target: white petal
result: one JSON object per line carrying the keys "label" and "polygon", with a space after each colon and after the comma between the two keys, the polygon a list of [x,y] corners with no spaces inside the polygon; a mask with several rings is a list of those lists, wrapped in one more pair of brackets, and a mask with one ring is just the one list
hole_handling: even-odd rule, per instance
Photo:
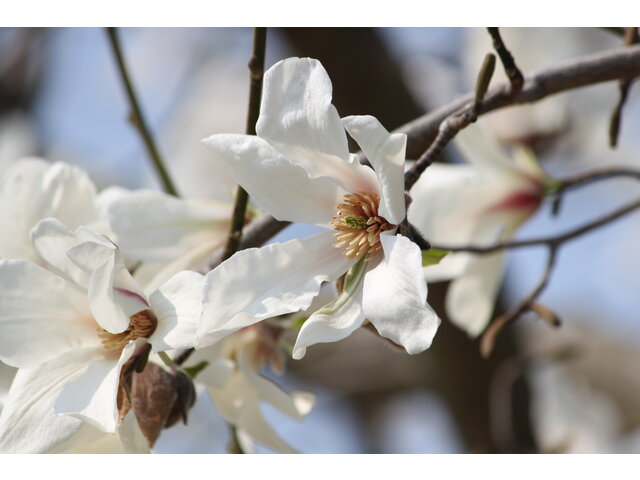
{"label": "white petal", "polygon": [[232,213],[232,205],[220,202],[189,200],[180,199],[160,192],[148,191],[137,191],[123,196],[112,202],[109,208],[109,219],[111,227],[116,235],[115,239],[119,247],[126,256],[143,261],[170,261],[205,243],[221,241],[228,235],[230,218]]}
{"label": "white petal", "polygon": [[148,341],[152,344],[154,352],[174,349],[185,349],[194,347],[196,343],[196,334],[202,312],[202,293],[204,277],[198,273],[190,271],[184,271],[177,274],[170,279],[151,295],[150,300],[151,308],[157,317],[158,323],[156,330]]}
{"label": "white petal", "polygon": [[337,181],[338,177],[326,177],[312,178],[306,170],[281,154],[265,141],[258,137],[243,135],[221,134],[208,137],[203,142],[227,171],[249,194],[261,207],[279,220],[322,225],[326,225],[336,213],[336,206],[348,192],[341,187]]}
{"label": "white petal", "polygon": [[[304,239],[296,239],[280,244],[273,244],[257,249],[247,249],[237,253],[204,277],[203,316],[199,332],[200,346],[206,346],[242,327],[250,325],[263,319],[308,308],[324,281],[333,281],[346,272],[353,262],[344,255],[342,250],[333,247],[334,239],[332,231],[326,231]],[[203,334],[209,334],[205,340]]]}
{"label": "white petal", "polygon": [[311,178],[322,177],[334,178],[349,193],[361,190],[377,192],[377,182],[372,170],[355,162],[349,154],[346,134],[337,111],[331,103],[332,97],[332,89],[331,82],[322,64],[318,60],[307,58],[289,58],[277,63],[265,73],[262,101],[259,119],[256,128],[258,136],[266,140],[295,164],[304,168]]}
{"label": "white petal", "polygon": [[307,58],[288,58],[277,63],[265,73],[260,116],[256,128],[258,135],[266,140],[290,158],[315,158],[319,163],[343,161],[348,161],[348,148],[346,135],[337,111],[331,103],[332,97],[332,87],[331,82],[322,64],[318,60]]}
{"label": "white petal", "polygon": [[380,239],[384,250],[384,259],[373,269],[365,275],[364,284],[363,307],[366,317],[376,328],[381,335],[404,347],[410,355],[419,353],[429,348],[440,323],[440,319],[427,303],[427,287],[423,276],[421,262],[421,252],[418,246],[403,236],[382,235]]}
{"label": "white petal", "polygon": [[89,363],[88,367],[82,375],[66,384],[56,401],[55,408],[58,413],[73,415],[108,433],[115,433],[118,415],[116,401],[121,368],[145,342],[142,338],[134,342],[130,342],[123,350],[118,358],[113,358],[112,352],[107,352],[103,349],[98,350],[98,357]]}
{"label": "white petal", "polygon": [[362,288],[366,270],[366,263],[362,260],[349,271],[346,279],[343,292],[333,301],[318,310],[305,321],[301,328],[294,346],[292,355],[294,359],[300,359],[304,357],[307,347],[319,343],[326,343],[338,341],[347,337],[363,324],[365,317],[362,307],[363,288]]}
{"label": "white petal", "polygon": [[147,454],[151,453],[148,442],[144,436],[140,428],[135,415],[133,411],[130,411],[124,418],[121,424],[117,426],[117,435],[121,448],[124,453],[135,454]]}
{"label": "white petal", "polygon": [[241,373],[237,371],[223,389],[208,388],[209,392],[219,414],[230,423],[243,430],[253,439],[271,449],[283,453],[296,453],[296,451],[283,441],[263,417],[256,392]]}
{"label": "white petal", "polygon": [[19,260],[1,260],[0,266],[0,359],[8,364],[19,367],[29,368],[50,360],[64,353],[75,349],[98,345],[97,327],[90,312],[86,296],[79,288],[54,274],[32,263]]}
{"label": "white petal", "polygon": [[473,337],[479,335],[485,328],[490,319],[495,306],[495,301],[502,279],[504,264],[504,256],[502,252],[479,256],[475,256],[466,269],[465,274],[451,283],[448,289],[446,300],[446,309],[452,322]]}
{"label": "white petal", "polygon": [[298,421],[302,421],[312,408],[315,402],[315,397],[312,393],[306,392],[293,392],[295,395],[287,393],[272,381],[258,374],[253,367],[253,359],[257,354],[256,350],[257,344],[254,342],[244,346],[240,351],[238,355],[238,366],[240,370],[255,391],[260,400],[268,403],[286,415]]}
{"label": "white petal", "polygon": [[0,184],[0,222],[4,225],[11,225],[12,234],[0,236],[0,258],[22,258],[38,262],[38,257],[33,250],[29,241],[29,233],[39,220],[49,217],[56,217],[74,228],[82,224],[88,224],[97,219],[97,211],[95,207],[95,187],[83,171],[62,163],[51,165],[39,159],[27,159],[19,162],[7,171]]}
{"label": "white petal", "polygon": [[33,369],[20,369],[12,385],[8,401],[0,416],[0,453],[46,453],[66,441],[79,431],[83,424],[82,420],[64,415],[57,415],[54,409],[54,404],[61,391],[67,383],[74,380],[86,370],[87,362],[94,358],[96,350],[91,348],[73,351],[60,356]]}
{"label": "white petal", "polygon": [[404,180],[404,167],[406,144],[406,134],[391,134],[382,126],[378,120],[371,116],[350,116],[343,119],[344,124],[350,135],[354,138],[373,167],[375,171],[381,187],[381,196],[379,214],[393,224],[399,224],[405,217]]}

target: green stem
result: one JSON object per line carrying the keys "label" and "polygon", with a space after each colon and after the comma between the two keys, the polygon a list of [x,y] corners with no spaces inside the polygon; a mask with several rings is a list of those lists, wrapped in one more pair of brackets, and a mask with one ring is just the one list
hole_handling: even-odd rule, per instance
{"label": "green stem", "polygon": [[[266,45],[266,27],[254,27],[253,54],[249,62],[250,76],[250,87],[248,113],[247,119],[246,130],[246,135],[256,135],[255,127],[259,116],[263,77]],[[242,237],[242,232],[245,221],[245,216],[248,200],[248,194],[242,187],[238,186],[237,190],[229,235],[222,258],[222,262],[232,256],[239,248]]]}
{"label": "green stem", "polygon": [[168,355],[166,352],[162,351],[157,353],[159,354],[158,355],[166,366],[168,367],[172,367],[174,364],[172,360]]}
{"label": "green stem", "polygon": [[116,28],[110,26],[107,30],[113,52],[117,62],[120,75],[126,91],[131,110],[131,120],[141,136],[148,153],[155,168],[161,180],[165,191],[174,196],[178,196],[177,190],[170,177],[168,172],[156,147],[151,134],[141,110],[125,63]]}

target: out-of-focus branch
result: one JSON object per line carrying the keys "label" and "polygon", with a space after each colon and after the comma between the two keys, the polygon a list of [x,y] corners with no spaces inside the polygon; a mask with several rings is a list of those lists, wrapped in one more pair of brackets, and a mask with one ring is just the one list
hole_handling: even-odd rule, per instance
{"label": "out-of-focus branch", "polygon": [[[503,82],[489,89],[479,113],[481,115],[510,105],[532,103],[557,93],[603,82],[634,77],[640,75],[640,46],[634,46],[599,53],[574,59],[542,71],[528,75],[525,79],[522,91],[513,98],[508,92],[510,84]],[[396,132],[408,134],[407,153],[408,158],[417,158],[431,144],[438,134],[440,124],[448,117],[462,109],[475,99],[475,94],[470,93],[397,129]]]}
{"label": "out-of-focus branch", "polygon": [[177,190],[171,179],[153,139],[142,112],[125,63],[116,28],[110,26],[107,31],[111,46],[117,63],[120,76],[126,91],[131,110],[131,114],[130,119],[140,134],[144,144],[166,192],[178,197]]}
{"label": "out-of-focus branch", "polygon": [[[609,130],[609,143],[611,148],[615,148],[617,144],[621,121],[622,111],[627,99],[631,85],[635,79],[635,77],[621,80],[619,84],[619,99],[611,115]],[[637,27],[628,27],[624,29],[624,44],[629,46],[640,42],[640,36]]]}
{"label": "out-of-focus branch", "polygon": [[[249,102],[247,118],[246,131],[246,135],[256,135],[255,127],[260,113],[260,107],[264,69],[266,45],[266,27],[254,27],[253,49],[253,53],[248,65],[250,72],[250,83]],[[245,215],[248,202],[248,193],[239,185],[236,192],[235,201],[230,230],[227,242],[222,255],[223,261],[230,257],[239,249],[242,236],[243,227],[245,222]]]}
{"label": "out-of-focus branch", "polygon": [[514,96],[518,94],[522,90],[524,82],[524,77],[517,66],[513,57],[509,50],[506,47],[502,39],[498,27],[488,27],[487,29],[493,41],[494,48],[499,56],[510,83],[510,89],[509,93]]}

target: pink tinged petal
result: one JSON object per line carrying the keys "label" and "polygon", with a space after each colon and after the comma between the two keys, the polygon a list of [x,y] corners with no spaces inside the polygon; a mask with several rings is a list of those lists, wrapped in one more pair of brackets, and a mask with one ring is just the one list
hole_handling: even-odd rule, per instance
{"label": "pink tinged petal", "polygon": [[350,116],[343,119],[345,127],[349,133],[356,141],[375,170],[380,186],[381,196],[379,214],[393,224],[400,224],[405,217],[404,180],[404,168],[406,144],[406,134],[391,134],[382,126],[378,120],[371,116]]}
{"label": "pink tinged petal", "polygon": [[54,407],[57,398],[66,384],[75,380],[85,371],[88,363],[96,357],[96,348],[90,348],[71,351],[32,369],[19,369],[10,391],[8,400],[0,415],[0,453],[47,453],[67,441],[81,429],[84,421],[70,416],[57,414]]}
{"label": "pink tinged petal", "polygon": [[254,367],[255,364],[254,359],[257,353],[256,349],[257,345],[255,342],[244,346],[240,351],[238,355],[238,368],[247,381],[252,387],[261,401],[268,403],[289,417],[298,421],[302,421],[307,414],[311,411],[315,402],[315,396],[309,392],[303,392],[297,391],[290,394],[284,391],[272,381],[258,374]]}
{"label": "pink tinged petal", "polygon": [[261,138],[244,135],[222,134],[212,136],[202,141],[212,153],[214,157],[262,208],[280,220],[322,225],[327,225],[336,213],[336,207],[347,192],[337,183],[336,177],[325,177],[313,178],[308,171],[280,153]]}
{"label": "pink tinged petal", "polygon": [[299,360],[305,356],[307,347],[319,343],[327,343],[342,340],[350,335],[361,326],[365,319],[365,315],[362,306],[363,292],[362,288],[366,270],[366,263],[362,259],[350,271],[346,278],[343,292],[332,302],[319,309],[305,321],[301,328],[294,346],[292,357]]}
{"label": "pink tinged petal", "polygon": [[122,252],[129,257],[144,261],[171,261],[204,243],[222,241],[228,233],[232,204],[202,200],[201,201],[180,199],[160,192],[148,191],[137,191],[120,197],[109,205],[109,221],[112,229],[116,235],[116,241]]}
{"label": "pink tinged petal", "polygon": [[118,415],[116,401],[121,368],[145,342],[143,338],[127,344],[121,353],[119,358],[114,358],[113,352],[107,352],[103,349],[99,350],[102,355],[90,362],[86,370],[82,375],[66,384],[57,399],[55,405],[56,413],[72,415],[87,422],[93,426],[107,433],[115,433]]}
{"label": "pink tinged petal", "polygon": [[479,335],[486,327],[490,319],[495,306],[495,301],[502,279],[504,267],[504,254],[499,253],[473,257],[463,276],[454,280],[449,287],[445,303],[446,308],[452,323],[464,330],[472,337]]}
{"label": "pink tinged petal", "polygon": [[335,280],[349,269],[353,262],[344,255],[342,250],[333,247],[334,239],[332,231],[326,231],[304,239],[296,239],[284,243],[268,245],[259,249],[253,248],[239,252],[205,276],[203,300],[203,316],[198,334],[200,347],[206,346],[239,329],[270,317],[306,309],[320,290],[322,282]]}
{"label": "pink tinged petal", "polygon": [[375,327],[381,335],[404,347],[409,354],[417,354],[429,348],[440,323],[440,319],[427,303],[427,287],[423,275],[421,263],[421,252],[418,246],[403,236],[382,235],[380,239],[384,250],[384,259],[373,269],[365,275],[364,284],[363,306],[366,317]]}
{"label": "pink tinged petal", "polygon": [[10,365],[22,368],[31,368],[72,350],[101,344],[96,329],[87,301],[86,295],[81,289],[52,273],[34,264],[19,260],[2,260],[0,264],[0,351],[0,359]]}
{"label": "pink tinged petal", "polygon": [[202,312],[202,292],[204,276],[198,273],[189,271],[184,271],[177,274],[170,279],[151,295],[150,300],[151,308],[157,317],[158,323],[156,330],[148,341],[152,344],[154,352],[175,349],[185,349],[194,347],[196,343],[196,334]]}

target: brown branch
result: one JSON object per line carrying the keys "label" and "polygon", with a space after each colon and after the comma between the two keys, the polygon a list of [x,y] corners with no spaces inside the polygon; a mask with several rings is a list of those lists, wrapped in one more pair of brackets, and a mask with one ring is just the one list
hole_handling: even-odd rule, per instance
{"label": "brown branch", "polygon": [[512,55],[505,45],[502,39],[498,27],[488,27],[487,29],[492,38],[494,48],[499,56],[504,68],[506,74],[509,80],[510,84],[509,94],[513,96],[517,95],[522,90],[524,82],[524,76],[518,68]]}
{"label": "brown branch", "polygon": [[[632,83],[635,79],[635,77],[621,80],[619,84],[619,99],[611,115],[609,127],[609,143],[611,148],[616,148],[617,144],[621,121],[622,111],[627,99],[630,88]],[[637,27],[628,27],[624,29],[624,45],[629,46],[640,42],[640,38]]]}
{"label": "brown branch", "polygon": [[[509,324],[528,311],[537,311],[542,306],[536,305],[536,300],[546,287],[548,283],[555,264],[560,243],[548,243],[549,254],[546,266],[542,276],[535,288],[523,299],[515,306],[507,312],[494,320],[489,326],[481,338],[480,349],[482,355],[486,358],[490,355],[493,350],[498,334]],[[555,314],[549,315],[544,314],[543,318],[547,319],[552,318],[555,320],[553,326],[559,326],[559,322]],[[550,312],[545,306],[543,312]]]}
{"label": "brown branch", "polygon": [[[266,27],[254,27],[253,49],[253,53],[248,64],[250,72],[250,85],[249,100],[246,129],[246,135],[256,135],[255,127],[260,113],[260,107],[264,69],[266,45]],[[228,239],[222,255],[222,260],[225,260],[233,255],[239,248],[242,237],[242,233],[245,222],[245,215],[249,197],[247,192],[239,185],[237,188],[234,207]]]}

